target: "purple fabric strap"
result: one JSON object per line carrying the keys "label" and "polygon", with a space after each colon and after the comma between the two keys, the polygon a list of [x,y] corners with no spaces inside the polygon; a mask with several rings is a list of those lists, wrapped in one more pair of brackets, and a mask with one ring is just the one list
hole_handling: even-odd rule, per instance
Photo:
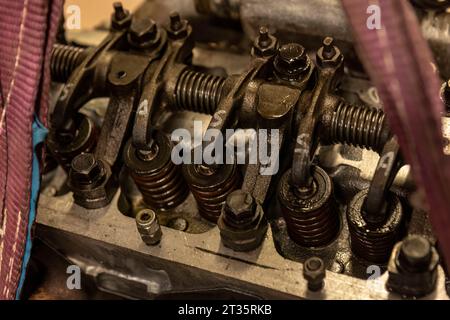
{"label": "purple fabric strap", "polygon": [[49,68],[49,54],[55,38],[63,4],[63,0],[0,0],[0,7],[2,11],[0,18],[0,81],[1,87],[0,104],[0,299],[14,299],[20,275],[27,232],[31,184],[32,154],[32,126],[34,114],[38,114],[42,122],[46,123],[47,101],[50,81]]}
{"label": "purple fabric strap", "polygon": [[[447,265],[450,267],[450,212],[448,204],[450,200],[450,159],[443,154],[443,142],[441,124],[443,105],[439,97],[439,80],[432,67],[433,57],[423,37],[415,14],[408,0],[341,0],[353,29],[358,51],[366,69],[377,88],[393,132],[397,135],[404,156],[411,165],[418,187],[424,190],[429,208],[429,216]],[[379,6],[381,15],[381,29],[368,29],[367,20],[371,13],[367,13],[369,5]]]}

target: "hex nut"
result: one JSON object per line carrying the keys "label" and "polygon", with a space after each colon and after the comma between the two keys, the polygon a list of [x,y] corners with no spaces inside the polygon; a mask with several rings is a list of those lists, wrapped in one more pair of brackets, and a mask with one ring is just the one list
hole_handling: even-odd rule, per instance
{"label": "hex nut", "polygon": [[220,232],[222,243],[227,247],[237,251],[250,251],[256,249],[262,242],[266,234],[268,226],[267,220],[264,216],[263,208],[255,201],[251,195],[240,190],[236,190],[229,194],[226,203],[223,208],[217,223]]}
{"label": "hex nut", "polygon": [[160,42],[161,38],[161,33],[156,23],[152,19],[146,18],[148,19],[133,19],[128,35],[128,42],[133,46],[137,48],[149,48],[157,46]]}
{"label": "hex nut", "polygon": [[311,67],[311,61],[306,52],[304,47],[297,43],[290,43],[280,47],[274,61],[274,69],[275,75],[279,78],[283,80],[290,81],[297,81],[302,78],[302,75],[306,74],[310,71]]}
{"label": "hex nut", "polygon": [[312,291],[320,291],[323,287],[324,281],[323,281],[326,275],[326,271],[325,266],[323,260],[317,257],[311,257],[304,262],[303,270],[303,274],[304,278],[308,281],[308,289]]}
{"label": "hex nut", "polygon": [[388,272],[389,276],[386,285],[388,290],[399,294],[405,297],[421,297],[433,292],[436,286],[437,272],[437,267],[439,260],[439,256],[436,249],[432,246],[426,238],[417,235],[413,235],[406,238],[394,246],[388,265]]}
{"label": "hex nut", "polygon": [[265,27],[261,27],[259,31],[259,36],[255,40],[253,44],[252,50],[251,52],[252,56],[263,57],[270,57],[276,54],[278,47],[278,40],[274,35],[269,34],[269,30]]}
{"label": "hex nut", "polygon": [[167,28],[167,32],[170,38],[175,40],[184,38],[188,35],[188,31],[189,25],[187,20],[183,20],[178,12],[174,12],[170,14],[170,23],[168,27]]}
{"label": "hex nut", "polygon": [[144,243],[151,246],[155,245],[159,243],[162,237],[162,231],[157,218],[156,214],[153,210],[149,209],[142,209],[137,213],[136,218],[136,225],[139,233]]}
{"label": "hex nut", "polygon": [[122,3],[120,2],[115,2],[113,5],[114,9],[114,13],[112,13],[111,18],[111,25],[112,29],[117,30],[123,30],[128,28],[131,24],[131,15],[129,11],[124,9]]}
{"label": "hex nut", "polygon": [[330,37],[326,37],[323,41],[323,46],[317,51],[316,58],[317,65],[322,68],[338,68],[342,65],[344,57],[338,47],[334,46],[334,39]]}
{"label": "hex nut", "polygon": [[73,191],[73,197],[76,204],[88,209],[96,209],[101,208],[109,204],[116,190],[116,182],[112,175],[109,165],[101,160],[96,160],[92,154],[83,153],[74,158],[69,173],[68,187]]}

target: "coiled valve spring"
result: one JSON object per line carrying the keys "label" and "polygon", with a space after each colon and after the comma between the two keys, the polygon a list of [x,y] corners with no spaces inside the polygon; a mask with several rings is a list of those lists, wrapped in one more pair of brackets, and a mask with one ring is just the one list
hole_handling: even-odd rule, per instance
{"label": "coiled valve spring", "polygon": [[160,209],[167,210],[175,207],[182,203],[188,195],[189,191],[180,170],[171,160],[171,143],[167,136],[157,131],[154,138],[154,142],[149,151],[137,150],[132,144],[131,138],[125,147],[124,154],[124,160],[126,165],[130,170],[133,179],[143,196],[144,202],[153,209]]}
{"label": "coiled valve spring", "polygon": [[221,213],[222,208],[226,201],[227,196],[233,191],[239,188],[241,183],[241,178],[236,166],[227,164],[222,166],[217,171],[201,165],[187,165],[183,167],[183,173],[196,200],[199,212],[202,217],[212,222],[216,223]]}

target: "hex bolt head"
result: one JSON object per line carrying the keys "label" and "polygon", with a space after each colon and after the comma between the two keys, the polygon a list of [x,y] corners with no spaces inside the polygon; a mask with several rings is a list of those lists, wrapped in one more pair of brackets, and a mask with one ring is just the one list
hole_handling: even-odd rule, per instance
{"label": "hex bolt head", "polygon": [[251,194],[248,193],[240,189],[238,189],[230,193],[227,197],[224,209],[225,217],[226,222],[235,227],[244,226],[250,223],[254,220],[255,216],[256,204]]}
{"label": "hex bolt head", "polygon": [[256,202],[252,195],[242,190],[235,190],[228,195],[217,224],[220,231],[221,238],[223,245],[236,251],[250,251],[255,249],[261,244],[265,237],[268,227],[262,206]]}
{"label": "hex bolt head", "polygon": [[326,37],[323,41],[323,54],[324,58],[329,59],[333,58],[335,56],[336,52],[334,45],[334,39],[331,37]]}
{"label": "hex bolt head", "polygon": [[419,272],[423,271],[427,269],[430,263],[432,252],[432,248],[430,242],[425,238],[421,236],[416,235],[412,235],[407,237],[402,243],[400,250],[398,259],[399,267],[409,272]]}
{"label": "hex bolt head", "polygon": [[316,62],[319,67],[330,67],[337,68],[341,66],[343,61],[343,56],[340,51],[335,45],[335,40],[331,37],[325,37],[323,41],[322,46],[316,53]]}
{"label": "hex bolt head", "polygon": [[282,46],[278,51],[278,53],[274,61],[274,67],[276,75],[280,78],[284,80],[291,81],[298,80],[301,74],[305,73],[310,67],[310,61],[307,55],[304,47],[297,43],[291,43]]}
{"label": "hex bolt head", "polygon": [[117,20],[121,20],[125,18],[127,15],[127,13],[125,11],[121,2],[114,2],[113,5],[115,17]]}
{"label": "hex bolt head", "polygon": [[439,255],[436,249],[425,237],[417,235],[410,235],[395,245],[392,251],[391,257],[388,264],[388,279],[386,285],[387,289],[404,297],[413,297],[417,298],[422,297],[432,292],[436,289],[437,279],[437,269],[439,262]]}
{"label": "hex bolt head", "polygon": [[253,56],[264,57],[270,57],[277,53],[278,46],[278,42],[277,38],[270,34],[268,28],[262,25],[259,30],[259,35],[255,40],[253,45],[252,52],[251,52]]}
{"label": "hex bolt head", "polygon": [[170,14],[170,26],[171,30],[176,31],[182,28],[182,23],[180,15],[178,12],[174,12]]}
{"label": "hex bolt head", "polygon": [[153,20],[146,18],[148,19],[134,20],[132,22],[129,33],[129,38],[131,43],[139,46],[154,42],[156,40],[158,33],[158,29],[156,24]]}
{"label": "hex bolt head", "polygon": [[267,27],[263,26],[259,28],[258,44],[263,48],[269,47],[272,41],[272,40],[269,36],[269,31]]}
{"label": "hex bolt head", "polygon": [[177,39],[181,39],[186,37],[188,33],[188,22],[187,20],[183,20],[178,12],[172,12],[169,17],[170,21],[170,22],[167,28],[168,34],[170,38],[175,40]]}
{"label": "hex bolt head", "polygon": [[136,218],[136,225],[139,233],[144,243],[148,245],[155,245],[159,243],[162,237],[162,232],[155,211],[148,209],[142,209],[137,213]]}
{"label": "hex bolt head", "polygon": [[76,184],[81,185],[88,185],[93,184],[99,180],[102,177],[103,173],[101,166],[92,153],[82,153],[74,158],[72,161],[71,166],[70,176],[72,181]]}
{"label": "hex bolt head", "polygon": [[312,257],[307,259],[304,263],[303,274],[304,278],[308,281],[308,289],[311,291],[318,291],[322,289],[324,284],[324,279],[326,275],[326,271],[324,263],[322,259],[318,257]]}

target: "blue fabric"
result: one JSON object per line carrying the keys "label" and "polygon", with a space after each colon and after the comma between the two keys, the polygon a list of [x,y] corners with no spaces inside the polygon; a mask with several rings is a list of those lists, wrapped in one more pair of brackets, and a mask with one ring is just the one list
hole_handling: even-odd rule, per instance
{"label": "blue fabric", "polygon": [[23,286],[27,267],[30,257],[32,245],[31,236],[31,231],[36,215],[36,205],[37,199],[39,192],[40,187],[40,183],[39,160],[36,153],[36,146],[44,141],[48,131],[39,120],[35,115],[35,117],[32,128],[33,132],[33,147],[32,180],[30,202],[30,210],[29,215],[27,235],[22,266],[20,279],[18,288],[16,292],[16,299],[19,299]]}

